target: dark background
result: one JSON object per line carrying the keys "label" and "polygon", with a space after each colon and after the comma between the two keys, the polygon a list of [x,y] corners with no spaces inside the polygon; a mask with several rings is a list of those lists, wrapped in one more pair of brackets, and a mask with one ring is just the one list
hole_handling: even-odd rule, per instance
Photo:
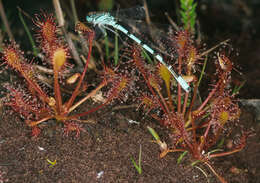
{"label": "dark background", "polygon": [[[259,90],[260,82],[260,75],[259,71],[260,67],[259,44],[260,44],[259,39],[260,17],[259,13],[260,1],[256,0],[247,1],[245,0],[198,0],[197,12],[199,25],[199,29],[202,37],[202,43],[205,43],[207,48],[211,47],[226,39],[231,39],[232,49],[229,54],[235,64],[244,75],[237,79],[240,80],[248,80],[240,92],[240,98],[260,98]],[[51,0],[40,1],[30,0],[12,0],[6,1],[2,1],[11,29],[16,41],[22,45],[23,49],[30,49],[28,38],[25,34],[24,29],[19,19],[17,7],[18,6],[32,17],[36,14],[43,10],[47,12],[54,12],[53,4]],[[122,9],[134,7],[138,5],[142,5],[142,0],[133,0],[129,1],[121,0],[88,0],[76,0],[75,3],[78,15],[80,21],[85,21],[85,17],[88,12],[104,10],[114,11],[119,8]],[[164,14],[167,11],[172,18],[172,19],[179,24],[179,15],[176,13],[178,9],[179,1],[165,0],[147,0],[148,6],[151,13],[151,18],[154,23],[169,24]],[[60,3],[64,12],[66,21],[71,29],[74,27],[69,0],[65,0]],[[27,24],[30,26],[32,25],[30,17],[24,17]],[[1,23],[1,29],[4,30],[3,24]],[[7,39],[7,35],[6,35],[3,37]]]}

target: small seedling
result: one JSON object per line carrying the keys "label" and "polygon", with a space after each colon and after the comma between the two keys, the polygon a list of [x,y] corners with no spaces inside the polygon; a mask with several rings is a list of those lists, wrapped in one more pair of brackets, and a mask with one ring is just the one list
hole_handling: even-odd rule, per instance
{"label": "small seedling", "polygon": [[49,164],[50,164],[49,167],[52,167],[56,165],[56,160],[52,161],[47,158],[48,159],[46,159]]}
{"label": "small seedling", "polygon": [[196,9],[197,3],[192,0],[180,0],[180,4],[181,8],[180,12],[181,18],[182,23],[184,24],[184,28],[193,32],[195,31],[196,16]]}
{"label": "small seedling", "polygon": [[148,126],[147,127],[147,128],[154,138],[157,143],[160,141],[161,143],[160,138],[156,131],[152,128]]}
{"label": "small seedling", "polygon": [[158,144],[160,148],[161,152],[160,154],[160,158],[162,158],[168,154],[170,152],[176,152],[180,151],[181,152],[185,150],[181,149],[169,149],[166,143],[167,142],[163,142],[161,141],[159,136],[156,131],[152,128],[148,126],[147,127],[148,129],[150,133],[151,133],[155,140],[151,141]]}
{"label": "small seedling", "polygon": [[152,128],[148,126],[147,127],[148,130],[154,138],[156,140],[151,141],[158,144],[160,148],[161,152],[161,153],[160,157],[163,153],[164,155],[168,150],[167,144],[166,143],[161,141],[159,136],[157,132]]}
{"label": "small seedling", "polygon": [[186,151],[182,153],[177,160],[177,164],[181,164],[180,163],[185,155],[189,152],[187,151]]}
{"label": "small seedling", "polygon": [[137,164],[133,158],[131,156],[131,161],[139,174],[141,175],[142,173],[141,161],[142,147],[140,143],[139,155],[138,164],[137,166]]}

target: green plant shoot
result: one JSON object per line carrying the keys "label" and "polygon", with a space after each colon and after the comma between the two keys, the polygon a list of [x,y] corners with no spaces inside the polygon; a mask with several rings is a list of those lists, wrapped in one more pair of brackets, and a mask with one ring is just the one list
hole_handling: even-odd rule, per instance
{"label": "green plant shoot", "polygon": [[131,156],[131,161],[139,174],[142,174],[141,160],[142,148],[140,143],[139,155],[138,164],[137,166],[137,164],[133,158]]}
{"label": "green plant shoot", "polygon": [[194,2],[194,0],[180,0],[180,4],[181,8],[180,12],[181,16],[181,20],[183,24],[185,29],[188,30],[189,30],[194,33],[195,31],[196,16],[196,9],[197,3]]}
{"label": "green plant shoot", "polygon": [[50,164],[49,167],[52,167],[56,165],[56,160],[52,161],[47,158],[48,159],[46,159],[49,164]]}
{"label": "green plant shoot", "polygon": [[147,127],[147,128],[152,135],[156,141],[160,141],[160,138],[156,131],[152,128],[148,126]]}

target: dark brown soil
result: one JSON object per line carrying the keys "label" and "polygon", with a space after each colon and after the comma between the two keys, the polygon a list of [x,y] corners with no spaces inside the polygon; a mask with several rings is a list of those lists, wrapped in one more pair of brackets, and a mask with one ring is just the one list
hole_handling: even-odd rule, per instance
{"label": "dark brown soil", "polygon": [[[208,175],[208,178],[197,168],[190,166],[191,162],[187,156],[181,164],[177,164],[178,153],[169,154],[163,159],[158,158],[159,149],[157,144],[151,142],[152,137],[146,129],[147,124],[151,126],[161,135],[162,139],[167,139],[161,127],[155,123],[150,122],[143,120],[140,125],[127,123],[130,114],[136,112],[130,109],[128,110],[112,112],[108,111],[102,114],[102,119],[95,124],[82,126],[87,132],[81,132],[79,139],[73,133],[68,137],[64,136],[61,127],[46,127],[38,138],[34,139],[30,136],[30,131],[19,117],[14,115],[11,116],[7,115],[2,116],[0,127],[0,181],[5,180],[9,182],[87,182],[164,182],[180,183],[209,182],[211,183],[218,182],[214,176],[206,167],[199,165]],[[248,111],[244,111],[241,119],[241,123],[252,126],[256,131],[257,135],[249,139],[248,144],[244,150],[228,157],[216,159],[214,165],[219,172],[230,182],[239,183],[260,182],[257,177],[260,177],[260,165],[259,161],[260,157],[260,127],[259,123],[255,123],[253,117]],[[131,162],[132,156],[137,162],[140,145],[142,146],[142,165],[143,173],[139,175]],[[46,160],[56,161],[56,163],[52,168]],[[101,112],[97,115],[101,116]]]}

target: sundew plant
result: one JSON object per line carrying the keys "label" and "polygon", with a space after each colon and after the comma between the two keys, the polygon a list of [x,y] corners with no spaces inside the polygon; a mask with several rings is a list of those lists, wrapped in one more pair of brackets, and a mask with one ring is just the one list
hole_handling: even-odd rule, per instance
{"label": "sundew plant", "polygon": [[231,75],[234,66],[231,60],[225,55],[224,51],[218,52],[215,56],[211,58],[210,62],[215,64],[215,71],[212,75],[210,83],[206,89],[209,93],[205,96],[202,96],[203,101],[199,102],[199,86],[204,70],[200,73],[203,62],[206,58],[195,45],[191,35],[188,30],[181,30],[174,33],[168,33],[169,41],[168,46],[171,45],[171,50],[173,50],[175,57],[168,60],[179,75],[181,75],[192,88],[191,92],[184,92],[179,84],[177,84],[166,67],[159,63],[153,70],[148,66],[141,53],[141,49],[137,46],[131,46],[131,58],[130,62],[132,73],[135,73],[136,85],[139,85],[139,95],[138,99],[140,102],[139,109],[143,106],[143,111],[145,115],[149,115],[156,121],[167,128],[170,133],[169,136],[171,140],[170,144],[159,142],[161,152],[160,157],[162,158],[170,152],[188,153],[193,160],[193,166],[197,163],[203,163],[216,175],[221,182],[226,182],[224,178],[217,173],[211,162],[213,158],[229,155],[242,150],[244,147],[249,133],[241,131],[240,137],[233,140],[233,149],[225,150],[216,146],[224,137],[224,139],[231,135],[232,129],[239,124],[240,110],[234,93],[232,93],[232,79]]}
{"label": "sundew plant", "polygon": [[[19,45],[14,42],[7,43],[2,50],[2,62],[11,69],[16,71],[22,79],[22,82],[17,82],[13,84],[8,83],[4,85],[8,92],[4,104],[11,107],[14,112],[22,117],[27,125],[32,128],[32,136],[38,136],[42,128],[41,124],[52,119],[64,125],[64,132],[68,135],[70,131],[75,131],[78,137],[82,129],[80,124],[86,122],[82,117],[94,112],[110,103],[115,99],[120,97],[121,93],[127,86],[129,82],[128,78],[103,65],[103,73],[99,75],[100,79],[100,83],[93,89],[89,92],[86,92],[88,87],[92,85],[86,82],[86,75],[92,51],[92,46],[95,33],[83,24],[78,23],[75,28],[78,33],[82,35],[88,46],[87,59],[82,54],[81,59],[85,64],[84,68],[82,72],[72,73],[71,70],[73,67],[73,59],[65,39],[60,33],[61,32],[57,26],[56,21],[52,14],[48,14],[44,13],[36,15],[33,21],[36,27],[36,37],[42,60],[43,70],[48,71],[43,74],[37,69],[39,65],[34,59],[30,60],[26,59],[24,52],[20,49]],[[107,87],[107,92],[106,97],[101,104],[85,109],[85,112],[77,113],[75,112],[78,107],[87,100],[96,95],[103,87]],[[75,85],[69,97],[64,88],[69,85]],[[40,78],[49,78],[51,87],[45,86]]]}

